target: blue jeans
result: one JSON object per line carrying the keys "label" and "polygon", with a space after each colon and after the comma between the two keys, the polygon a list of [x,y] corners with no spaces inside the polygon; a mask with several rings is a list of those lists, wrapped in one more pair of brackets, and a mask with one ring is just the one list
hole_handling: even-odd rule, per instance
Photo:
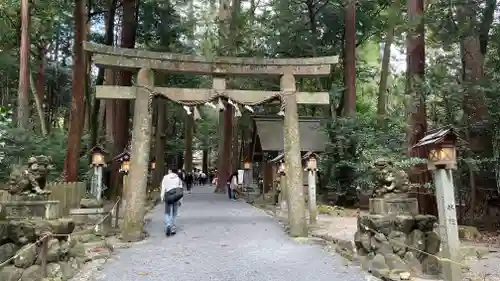
{"label": "blue jeans", "polygon": [[177,203],[169,204],[165,203],[165,228],[171,227],[175,228],[176,226],[176,220],[178,209],[178,202],[175,202]]}
{"label": "blue jeans", "polygon": [[229,199],[236,199],[235,193],[231,188],[230,184],[227,184],[227,188],[228,194]]}

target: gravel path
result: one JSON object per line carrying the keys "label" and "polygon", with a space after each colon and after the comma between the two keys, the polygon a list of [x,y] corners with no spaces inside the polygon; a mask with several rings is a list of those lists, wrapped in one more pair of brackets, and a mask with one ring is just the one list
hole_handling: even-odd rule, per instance
{"label": "gravel path", "polygon": [[241,201],[229,201],[226,195],[213,194],[213,187],[195,187],[192,194],[186,194],[179,211],[177,236],[166,238],[163,231],[163,205],[159,205],[152,211],[149,229],[150,237],[145,241],[132,246],[131,248],[119,250],[115,257],[103,266],[97,277],[97,281],[133,281],[137,280],[154,281],[207,281],[211,280],[226,281],[332,281],[365,280],[365,274],[358,269],[347,267],[340,257],[329,254],[316,245],[300,244],[285,235],[281,227],[271,218],[263,212]]}

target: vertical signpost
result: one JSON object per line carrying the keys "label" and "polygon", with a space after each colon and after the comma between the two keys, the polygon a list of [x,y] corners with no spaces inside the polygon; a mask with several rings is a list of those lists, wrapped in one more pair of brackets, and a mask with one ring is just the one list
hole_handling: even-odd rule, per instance
{"label": "vertical signpost", "polygon": [[314,225],[317,221],[317,213],[316,190],[316,184],[317,162],[317,155],[314,153],[308,153],[303,157],[306,161],[306,169],[305,169],[308,173],[308,195],[309,217],[309,223]]}
{"label": "vertical signpost", "polygon": [[454,129],[450,126],[428,132],[414,147],[427,146],[429,150],[428,159],[428,168],[433,171],[436,193],[439,217],[440,232],[443,256],[449,260],[443,261],[443,276],[445,281],[452,281],[461,280],[461,266],[456,262],[460,260],[460,242],[458,234],[458,226],[456,214],[454,187],[452,176],[452,170],[456,169],[456,144],[458,137]]}
{"label": "vertical signpost", "polygon": [[128,172],[129,174],[131,156],[129,151],[127,149],[116,157],[114,158],[121,164],[120,167],[119,172],[123,174],[123,188],[120,193],[120,200],[117,205],[115,211],[116,212],[115,217],[116,218],[115,222],[114,227],[118,227],[118,222],[120,214],[120,205],[126,205],[126,201],[124,198],[123,194],[127,192],[127,190],[129,187],[129,181]]}
{"label": "vertical signpost", "polygon": [[279,165],[278,172],[278,173],[280,177],[280,191],[281,189],[279,204],[281,212],[286,212],[287,210],[287,188],[285,174],[285,166],[284,161],[281,161]]}

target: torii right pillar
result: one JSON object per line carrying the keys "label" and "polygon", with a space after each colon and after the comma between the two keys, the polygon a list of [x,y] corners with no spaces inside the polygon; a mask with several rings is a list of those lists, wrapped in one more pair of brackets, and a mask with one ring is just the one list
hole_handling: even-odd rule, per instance
{"label": "torii right pillar", "polygon": [[308,232],[305,211],[305,204],[303,186],[303,178],[301,158],[301,152],[299,128],[295,78],[293,74],[285,73],[281,78],[280,84],[283,95],[283,101],[285,104],[284,129],[284,158],[286,179],[285,182],[286,193],[288,204],[288,217],[290,233],[291,237],[308,237]]}

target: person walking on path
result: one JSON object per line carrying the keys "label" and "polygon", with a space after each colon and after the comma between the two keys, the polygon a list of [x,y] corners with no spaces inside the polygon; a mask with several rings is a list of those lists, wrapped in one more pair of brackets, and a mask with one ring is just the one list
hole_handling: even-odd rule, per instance
{"label": "person walking on path", "polygon": [[188,172],[185,177],[186,188],[189,194],[191,194],[191,191],[194,180],[194,176],[193,176],[192,172]]}
{"label": "person walking on path", "polygon": [[176,221],[178,209],[181,203],[183,195],[183,186],[182,181],[179,176],[170,169],[169,169],[167,174],[163,177],[161,185],[161,199],[165,204],[165,232],[167,236],[174,235],[176,234]]}
{"label": "person walking on path", "polygon": [[237,172],[233,172],[229,177],[227,181],[227,188],[229,199],[234,200],[236,200],[236,194],[235,194],[237,186],[237,176],[238,176]]}

